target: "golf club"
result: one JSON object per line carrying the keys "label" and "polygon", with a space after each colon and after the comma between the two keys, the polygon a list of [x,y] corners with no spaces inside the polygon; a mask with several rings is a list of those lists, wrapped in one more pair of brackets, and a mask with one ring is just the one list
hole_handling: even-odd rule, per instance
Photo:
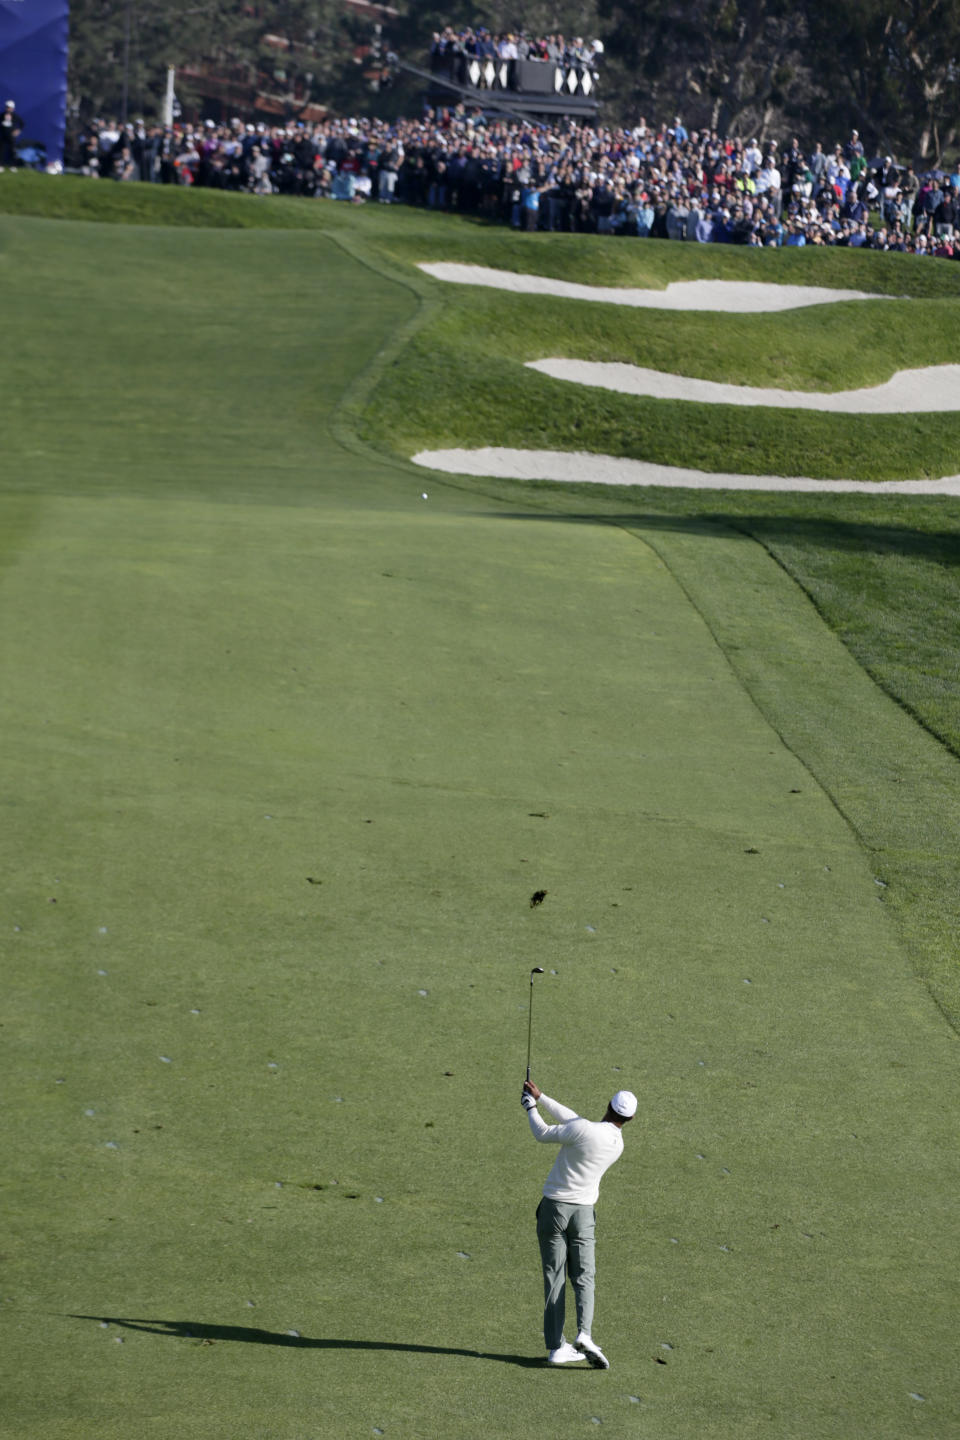
{"label": "golf club", "polygon": [[526,1079],[530,1081],[531,1055],[532,1033],[532,1012],[533,990],[533,979],[534,975],[544,973],[543,967],[532,967],[530,974],[530,993],[528,1019],[528,1044],[526,1074]]}

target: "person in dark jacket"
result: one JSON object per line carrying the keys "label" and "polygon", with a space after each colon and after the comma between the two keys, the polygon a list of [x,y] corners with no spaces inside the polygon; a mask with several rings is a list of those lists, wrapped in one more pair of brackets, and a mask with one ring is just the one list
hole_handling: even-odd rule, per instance
{"label": "person in dark jacket", "polygon": [[941,187],[941,201],[935,213],[935,229],[938,236],[952,237],[957,221],[957,206],[953,191],[948,182]]}
{"label": "person in dark jacket", "polygon": [[23,129],[23,118],[16,112],[14,100],[7,100],[0,118],[0,170],[17,166],[16,141]]}

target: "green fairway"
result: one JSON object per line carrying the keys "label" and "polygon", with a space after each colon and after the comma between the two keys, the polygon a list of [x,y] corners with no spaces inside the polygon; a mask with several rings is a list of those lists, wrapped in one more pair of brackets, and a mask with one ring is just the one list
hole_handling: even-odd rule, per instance
{"label": "green fairway", "polygon": [[[0,286],[12,357],[0,499],[0,712],[3,740],[4,1199],[7,1222],[0,1433],[24,1440],[317,1440],[328,1437],[752,1437],[946,1436],[960,1430],[956,1367],[958,1212],[956,863],[948,852],[960,817],[953,603],[958,503],[599,493],[438,478],[406,463],[412,437],[476,428],[489,400],[511,438],[527,421],[515,311],[498,358],[488,304],[425,281],[414,259],[503,257],[520,239],[428,217],[316,205],[299,228],[170,228],[3,217]],[[533,1213],[551,1155],[532,1141],[521,1107],[529,967],[539,964],[533,1075],[555,1097],[597,1118],[614,1088],[635,1089],[641,1109],[599,1203],[597,1336],[612,1360],[610,1372],[546,1370]],[[955,443],[946,420],[916,421],[933,457]],[[814,365],[817,336],[790,317],[800,369]],[[582,412],[596,436],[605,398]],[[918,604],[932,617],[910,646]]]}

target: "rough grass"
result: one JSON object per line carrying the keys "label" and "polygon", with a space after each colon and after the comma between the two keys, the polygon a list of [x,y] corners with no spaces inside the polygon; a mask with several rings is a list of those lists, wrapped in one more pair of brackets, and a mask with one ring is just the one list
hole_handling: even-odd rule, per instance
{"label": "rough grass", "polygon": [[[420,449],[488,444],[582,450],[714,470],[874,480],[955,474],[960,453],[960,418],[955,414],[867,416],[775,411],[636,398],[569,384],[525,370],[524,361],[552,356],[626,361],[707,379],[801,390],[839,390],[881,383],[898,370],[957,361],[960,307],[955,276],[945,263],[945,279],[953,284],[952,299],[855,302],[760,317],[621,311],[606,305],[523,296],[433,282],[430,294],[443,290],[442,306],[414,340],[407,364],[392,367],[382,382],[365,430],[370,440],[403,455]],[[852,287],[859,265],[846,264],[831,272]],[[750,277],[752,256],[742,256],[732,274]],[[691,247],[673,245],[689,274]],[[580,256],[593,275],[591,250]],[[524,268],[535,268],[528,250]]]}
{"label": "rough grass", "polygon": [[[588,451],[708,470],[870,480],[891,480],[955,474],[960,454],[960,414],[874,416],[825,414],[636,398],[559,381],[527,369],[507,345],[502,361],[493,364],[493,344],[473,346],[469,324],[457,322],[455,338],[426,328],[412,344],[407,365],[393,367],[383,379],[365,426],[366,439],[399,455],[432,448],[477,447],[491,443],[516,447]],[[813,373],[794,370],[793,360],[778,343],[771,363],[778,385],[812,387]],[[517,346],[522,355],[578,352],[573,323],[560,343],[535,340],[528,329]],[[717,323],[707,366],[701,358],[693,361],[692,369],[714,379],[727,378],[721,343],[722,322]],[[755,350],[741,369],[735,352],[730,369],[739,378],[762,378],[762,351]],[[852,384],[862,383],[866,372],[899,368],[885,356],[881,362],[872,356],[849,377]],[[943,316],[942,352],[954,346],[952,324]],[[818,364],[834,380],[842,378],[840,366]],[[690,343],[680,339],[680,359],[691,354]],[[601,339],[592,348],[593,359],[603,354]],[[669,357],[667,341],[656,358]]]}
{"label": "rough grass", "polygon": [[501,227],[464,223],[453,217],[429,217],[421,214],[390,225],[380,243],[387,252],[409,262],[448,261],[477,264],[591,284],[662,288],[672,282],[694,279],[758,280],[767,283],[805,284],[861,290],[893,296],[956,298],[960,287],[954,263],[928,262],[896,253],[870,254],[846,250],[762,249],[745,253],[738,247],[643,240],[622,237],[522,234]]}
{"label": "rough grass", "polygon": [[441,350],[465,350],[482,357],[527,361],[552,356],[631,363],[678,374],[736,384],[820,391],[845,390],[884,383],[898,370],[957,362],[960,357],[960,300],[859,301],[759,315],[640,311],[586,302],[506,293],[477,287],[440,287],[465,290],[455,306],[445,301],[441,316],[424,332],[424,342]]}

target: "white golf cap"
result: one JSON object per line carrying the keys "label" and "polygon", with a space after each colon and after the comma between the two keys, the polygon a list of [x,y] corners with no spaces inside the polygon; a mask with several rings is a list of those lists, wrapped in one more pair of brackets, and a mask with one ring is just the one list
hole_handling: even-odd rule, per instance
{"label": "white golf cap", "polygon": [[629,1119],[635,1115],[638,1104],[636,1096],[628,1090],[620,1090],[610,1100],[610,1108],[619,1116]]}

